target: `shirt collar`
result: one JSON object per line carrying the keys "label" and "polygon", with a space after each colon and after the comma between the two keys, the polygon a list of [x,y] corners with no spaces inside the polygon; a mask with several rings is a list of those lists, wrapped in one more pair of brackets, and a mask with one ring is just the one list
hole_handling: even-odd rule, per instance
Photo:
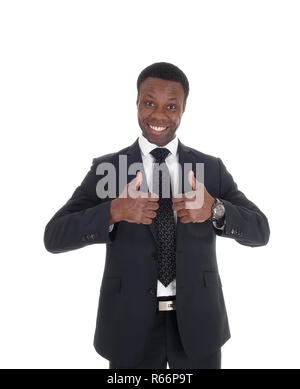
{"label": "shirt collar", "polygon": [[[150,143],[141,133],[138,140],[140,149],[144,156],[147,156],[151,151],[160,146],[154,145],[156,144]],[[175,138],[163,147],[168,149],[172,154],[172,155],[176,156],[178,147],[178,139],[176,135]]]}

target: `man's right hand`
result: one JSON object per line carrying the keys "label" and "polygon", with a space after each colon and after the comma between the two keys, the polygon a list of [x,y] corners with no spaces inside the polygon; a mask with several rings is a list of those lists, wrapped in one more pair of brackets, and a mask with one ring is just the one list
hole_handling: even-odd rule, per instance
{"label": "man's right hand", "polygon": [[129,183],[125,187],[121,195],[117,198],[111,201],[110,214],[110,218],[109,223],[110,225],[120,221],[125,221],[140,224],[151,224],[153,218],[157,216],[155,210],[159,209],[158,201],[159,199],[156,193],[149,193],[138,191],[143,179],[141,172],[137,172],[136,177]]}

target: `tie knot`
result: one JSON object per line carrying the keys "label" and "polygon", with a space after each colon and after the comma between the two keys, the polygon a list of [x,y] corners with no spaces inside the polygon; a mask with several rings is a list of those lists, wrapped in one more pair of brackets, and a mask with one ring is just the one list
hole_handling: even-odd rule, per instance
{"label": "tie knot", "polygon": [[164,162],[166,158],[170,153],[170,151],[166,148],[155,148],[149,153],[155,158],[156,162],[158,162],[160,164]]}

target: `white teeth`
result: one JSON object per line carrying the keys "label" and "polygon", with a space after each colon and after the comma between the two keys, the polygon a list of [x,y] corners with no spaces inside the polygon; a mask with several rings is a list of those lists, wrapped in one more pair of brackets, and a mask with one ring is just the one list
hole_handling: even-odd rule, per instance
{"label": "white teeth", "polygon": [[150,124],[150,127],[156,131],[162,131],[166,129],[168,127],[159,127],[151,126]]}

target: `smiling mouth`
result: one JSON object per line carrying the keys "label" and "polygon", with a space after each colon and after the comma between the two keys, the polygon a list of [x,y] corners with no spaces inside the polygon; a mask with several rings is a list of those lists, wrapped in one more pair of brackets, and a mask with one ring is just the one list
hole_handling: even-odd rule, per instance
{"label": "smiling mouth", "polygon": [[161,133],[168,129],[168,126],[154,126],[147,123],[148,128],[150,128],[151,132],[156,133]]}

